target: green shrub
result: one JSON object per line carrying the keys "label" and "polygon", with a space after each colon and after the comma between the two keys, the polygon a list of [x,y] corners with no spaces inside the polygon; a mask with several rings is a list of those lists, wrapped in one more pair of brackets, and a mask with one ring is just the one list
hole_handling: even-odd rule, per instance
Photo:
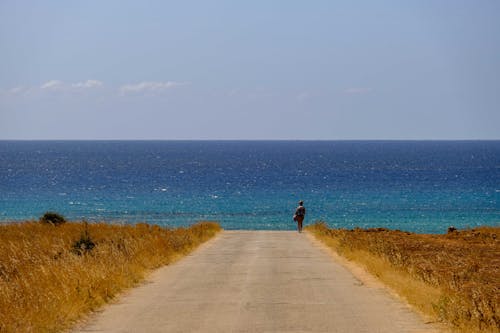
{"label": "green shrub", "polygon": [[55,212],[47,212],[40,218],[40,222],[42,223],[46,223],[55,225],[59,225],[65,223],[66,221],[66,219],[61,215]]}

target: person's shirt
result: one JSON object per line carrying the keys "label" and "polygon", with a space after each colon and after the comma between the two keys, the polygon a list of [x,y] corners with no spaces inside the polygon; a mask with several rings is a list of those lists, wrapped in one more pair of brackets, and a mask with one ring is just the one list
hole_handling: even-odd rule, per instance
{"label": "person's shirt", "polygon": [[304,206],[298,206],[295,213],[296,216],[305,216],[306,210]]}

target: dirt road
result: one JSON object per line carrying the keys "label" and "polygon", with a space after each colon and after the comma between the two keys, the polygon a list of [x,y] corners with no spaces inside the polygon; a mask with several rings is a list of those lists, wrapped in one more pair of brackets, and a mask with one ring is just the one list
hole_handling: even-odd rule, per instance
{"label": "dirt road", "polygon": [[405,305],[390,295],[385,289],[367,285],[352,275],[346,268],[335,262],[324,249],[304,234],[284,231],[226,231],[189,256],[170,266],[165,267],[152,274],[146,284],[132,290],[101,312],[91,317],[87,325],[76,332],[340,332],[381,332],[385,333],[420,332],[436,332],[433,328],[414,313]]}

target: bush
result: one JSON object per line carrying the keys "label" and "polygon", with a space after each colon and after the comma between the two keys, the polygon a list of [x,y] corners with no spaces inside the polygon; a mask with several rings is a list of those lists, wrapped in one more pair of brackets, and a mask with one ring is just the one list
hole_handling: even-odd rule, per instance
{"label": "bush", "polygon": [[42,223],[46,223],[55,225],[59,225],[65,223],[66,221],[66,219],[61,215],[55,212],[47,212],[40,218],[40,222]]}
{"label": "bush", "polygon": [[80,239],[75,242],[72,247],[73,252],[79,255],[82,255],[88,253],[94,248],[96,244],[94,242],[91,238],[88,231],[88,223],[84,221],[84,230],[80,237]]}
{"label": "bush", "polygon": [[74,253],[80,255],[81,255],[85,254],[89,252],[95,247],[95,243],[92,240],[88,235],[82,235],[80,239],[75,242],[72,247]]}

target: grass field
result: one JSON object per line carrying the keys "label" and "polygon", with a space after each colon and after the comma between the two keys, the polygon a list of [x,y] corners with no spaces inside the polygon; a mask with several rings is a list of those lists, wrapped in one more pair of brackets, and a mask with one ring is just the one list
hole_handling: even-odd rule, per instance
{"label": "grass field", "polygon": [[35,222],[26,222],[0,225],[0,332],[57,332],[68,328],[84,315],[107,302],[120,292],[136,284],[144,278],[148,271],[170,263],[215,235],[221,229],[217,223],[209,222],[199,223],[187,228],[168,229],[146,224],[128,225],[93,224],[68,222],[57,226]]}
{"label": "grass field", "polygon": [[453,231],[443,235],[427,235],[381,229],[357,229],[353,230],[331,229],[324,223],[317,223],[307,228],[310,232],[341,255],[352,261],[359,263],[407,300],[411,304],[435,320],[446,322],[456,330],[463,332],[500,332],[500,244],[498,238],[500,234],[500,227],[483,227],[469,230]]}

